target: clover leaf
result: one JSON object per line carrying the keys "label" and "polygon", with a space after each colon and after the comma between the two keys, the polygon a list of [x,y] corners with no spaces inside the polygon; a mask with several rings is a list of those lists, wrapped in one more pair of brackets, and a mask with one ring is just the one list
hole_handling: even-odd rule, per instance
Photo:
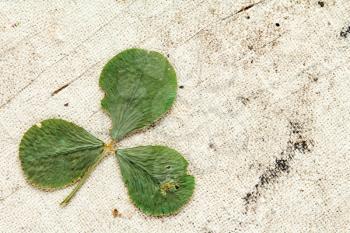
{"label": "clover leaf", "polygon": [[31,127],[24,135],[20,144],[19,155],[23,171],[29,183],[41,189],[50,190],[61,188],[78,182],[76,186],[61,204],[67,205],[87,179],[91,173],[103,158],[110,154],[115,154],[120,167],[121,173],[131,199],[140,210],[149,215],[158,216],[163,216],[176,213],[192,196],[194,188],[194,177],[187,174],[188,163],[181,154],[174,150],[164,146],[142,146],[126,149],[116,149],[115,145],[127,135],[153,123],[169,110],[175,99],[177,85],[175,71],[167,59],[161,54],[140,49],[128,49],[115,56],[104,66],[100,79],[100,85],[106,94],[101,103],[102,107],[110,114],[112,121],[111,137],[112,143],[106,144],[75,124],[61,119],[49,119]]}

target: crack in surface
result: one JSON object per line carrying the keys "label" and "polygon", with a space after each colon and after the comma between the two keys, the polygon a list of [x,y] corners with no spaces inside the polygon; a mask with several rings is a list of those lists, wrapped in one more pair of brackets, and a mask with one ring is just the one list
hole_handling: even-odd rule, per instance
{"label": "crack in surface", "polygon": [[[4,103],[0,105],[0,110],[4,107],[6,106],[14,100],[17,96],[23,92],[30,86],[38,79],[42,76],[41,75],[49,69],[56,65],[64,59],[68,57],[84,44],[90,40],[99,32],[104,28],[111,24],[116,18],[120,16],[120,14],[128,9],[134,2],[132,2],[126,6],[120,13],[113,17],[100,27],[91,34],[85,39],[82,41],[68,53],[52,64],[42,70],[38,75],[22,88],[12,96],[8,99]],[[35,35],[40,34],[40,32],[36,33],[35,33],[31,36],[37,36]],[[24,39],[19,42],[21,42],[29,38],[24,38]]]}
{"label": "crack in surface", "polygon": [[267,0],[261,0],[261,1],[249,5],[241,8],[241,9],[235,12],[221,18],[213,22],[212,22],[200,29],[195,33],[186,39],[182,44],[184,44],[186,43],[197,36],[200,33],[209,27],[213,25],[214,25],[219,22],[224,21],[233,17],[237,15],[242,12],[246,11],[256,6],[265,2]]}
{"label": "crack in surface", "polygon": [[239,10],[225,17],[221,18],[221,21],[224,21],[230,18],[243,12],[247,11],[255,6],[256,6],[265,2],[267,0],[262,0],[256,3],[253,3],[246,6],[244,6]]}
{"label": "crack in surface", "polygon": [[42,76],[41,75],[52,67],[59,63],[61,61],[69,55],[65,55],[58,60],[41,71],[38,75],[22,88],[18,91],[11,97],[1,105],[0,104],[0,109],[1,109],[13,101],[17,96],[23,92],[30,86],[38,79]]}
{"label": "crack in surface", "polygon": [[12,196],[16,193],[21,189],[24,187],[18,186],[14,188],[11,193],[4,197],[0,197],[0,202],[4,202],[4,201]]}
{"label": "crack in surface", "polygon": [[51,96],[53,96],[57,94],[63,90],[71,84],[69,83],[68,83],[64,85],[52,92]]}

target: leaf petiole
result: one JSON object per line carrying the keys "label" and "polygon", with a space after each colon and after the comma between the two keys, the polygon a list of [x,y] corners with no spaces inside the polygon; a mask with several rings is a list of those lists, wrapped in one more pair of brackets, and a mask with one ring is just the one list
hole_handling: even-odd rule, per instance
{"label": "leaf petiole", "polygon": [[116,150],[116,143],[115,141],[111,141],[111,142],[105,145],[104,150],[94,164],[91,165],[79,181],[75,188],[71,191],[69,195],[60,203],[60,206],[64,207],[68,205],[71,200],[80,189],[86,181],[90,175],[95,169],[100,162],[106,157],[111,154],[114,154]]}

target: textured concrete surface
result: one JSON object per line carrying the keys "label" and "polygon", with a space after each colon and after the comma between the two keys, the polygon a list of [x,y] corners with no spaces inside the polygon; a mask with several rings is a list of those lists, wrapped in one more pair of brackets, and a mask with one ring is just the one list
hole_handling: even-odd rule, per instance
{"label": "textured concrete surface", "polygon": [[[346,0],[312,0],[164,1],[67,0],[53,1],[25,0],[0,0],[0,232],[350,232],[350,55],[350,2]],[[190,162],[190,171],[196,178],[197,186],[192,200],[178,215],[166,218],[151,218],[142,214],[129,201],[114,158],[110,157],[103,161],[68,207],[61,209],[58,204],[69,192],[71,188],[54,192],[43,192],[27,184],[22,174],[18,157],[18,145],[25,130],[36,122],[52,117],[59,117],[75,122],[103,140],[108,140],[109,119],[99,106],[103,94],[98,85],[99,74],[105,62],[120,51],[130,47],[141,47],[159,51],[167,55],[177,71],[180,88],[176,103],[171,112],[156,126],[142,134],[134,135],[121,142],[119,147],[153,144],[164,144],[175,148],[183,153]],[[111,211],[117,208],[122,216],[114,218]]]}

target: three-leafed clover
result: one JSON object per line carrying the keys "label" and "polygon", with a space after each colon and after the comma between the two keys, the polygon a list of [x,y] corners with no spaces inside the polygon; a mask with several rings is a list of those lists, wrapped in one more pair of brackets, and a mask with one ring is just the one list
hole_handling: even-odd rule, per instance
{"label": "three-leafed clover", "polygon": [[138,130],[148,127],[169,110],[175,100],[177,88],[176,74],[173,67],[165,57],[161,54],[140,49],[128,49],[118,54],[105,65],[101,74],[99,83],[105,95],[101,102],[102,107],[110,116],[112,120],[112,127],[110,134],[113,142],[106,144],[75,124],[61,119],[48,119],[31,127],[24,135],[20,144],[19,155],[23,171],[28,182],[37,187],[46,190],[52,190],[62,188],[77,183],[75,188],[63,201],[61,205],[66,206],[102,159],[112,152],[116,156],[124,182],[128,190],[128,194],[135,205],[146,214],[156,216],[163,216],[176,213],[192,196],[194,188],[194,177],[187,174],[188,163],[180,153],[173,149],[163,146],[141,146],[133,148],[122,149],[116,148],[116,144],[126,136]]}

